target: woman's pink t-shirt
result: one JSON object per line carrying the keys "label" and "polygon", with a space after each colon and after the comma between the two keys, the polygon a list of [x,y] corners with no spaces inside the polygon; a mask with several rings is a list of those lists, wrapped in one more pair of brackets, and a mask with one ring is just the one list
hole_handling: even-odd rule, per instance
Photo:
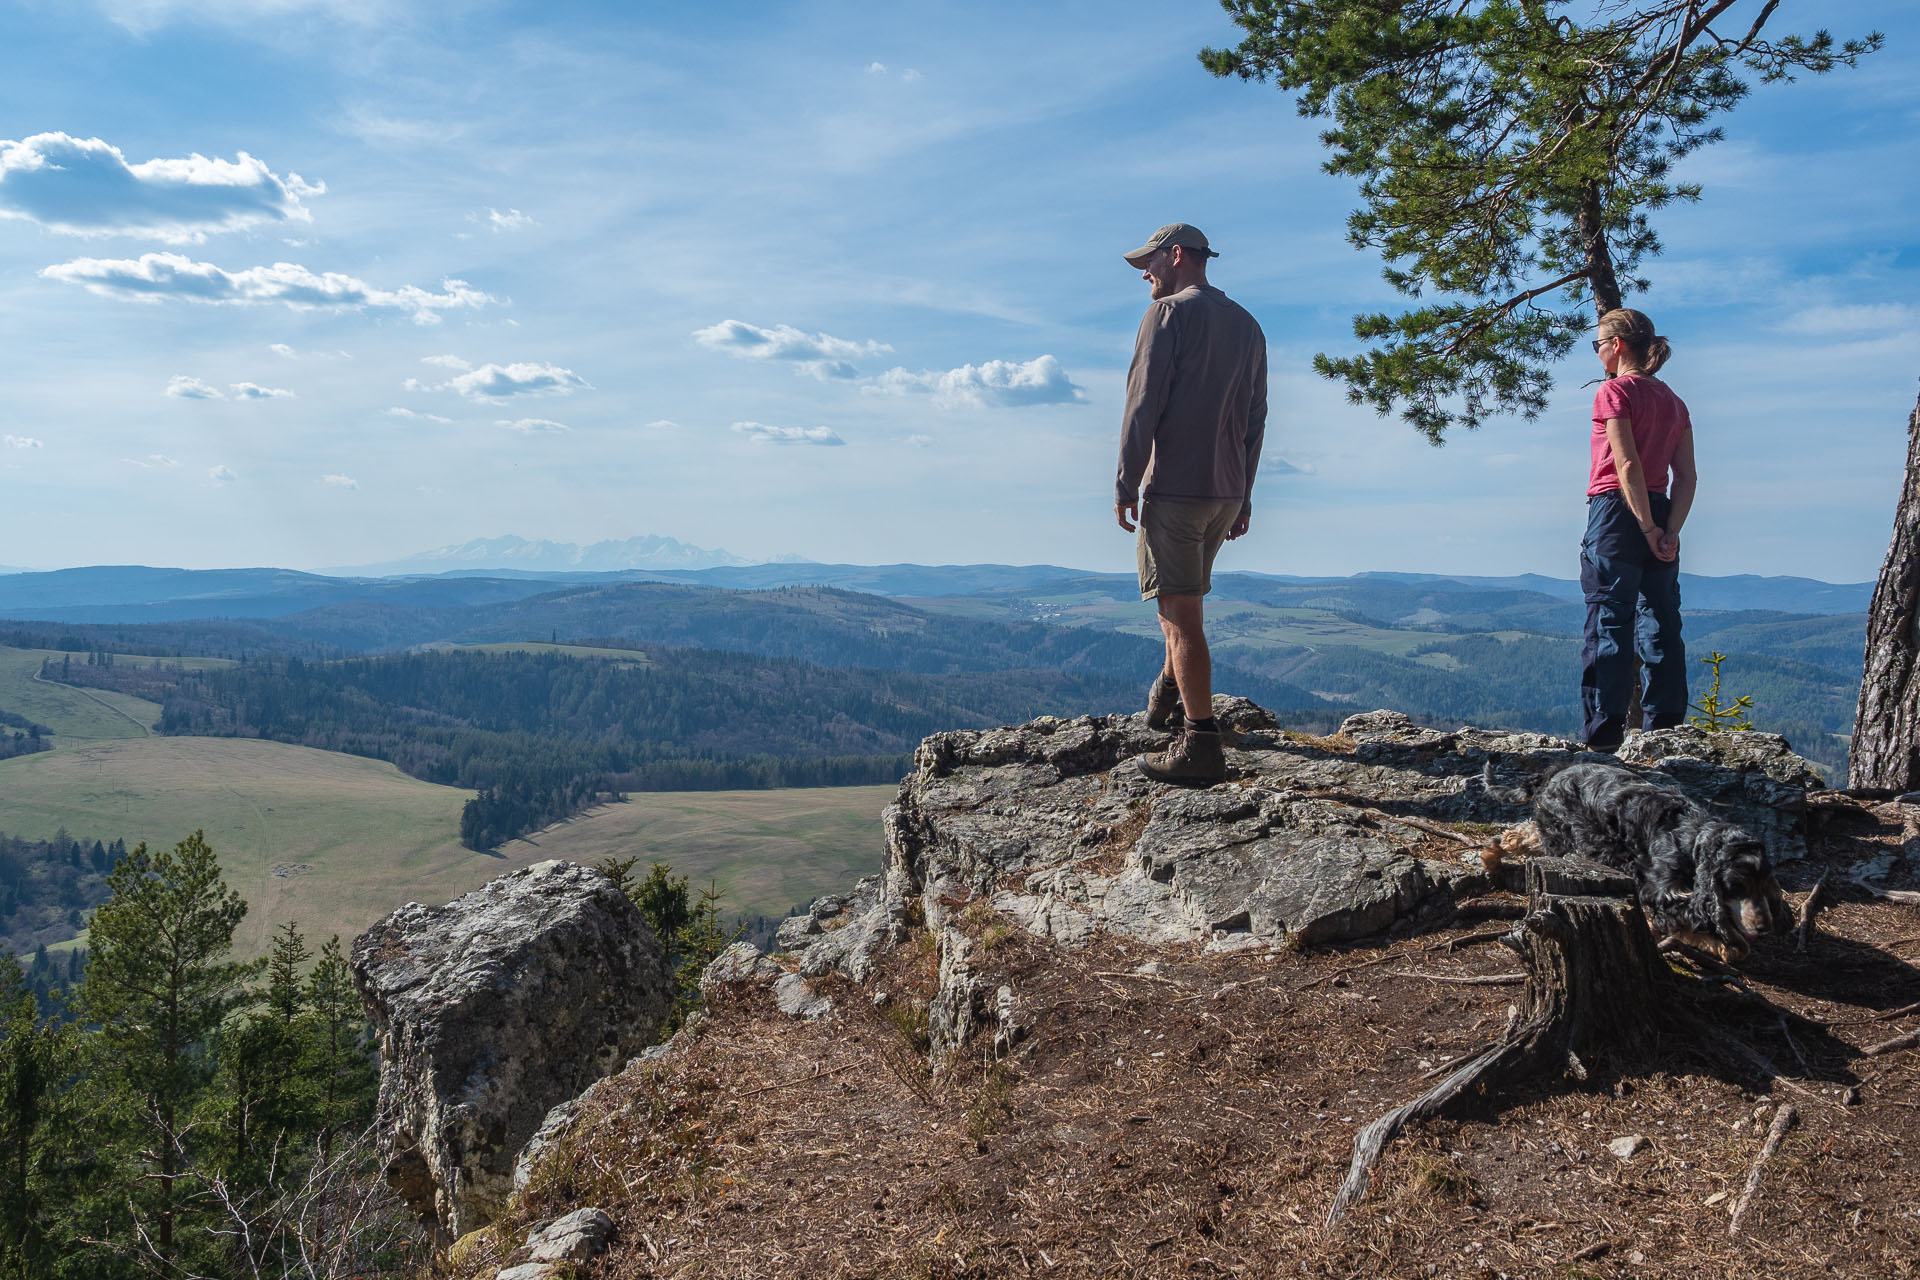
{"label": "woman's pink t-shirt", "polygon": [[1685,403],[1662,381],[1649,376],[1630,374],[1607,379],[1597,390],[1593,408],[1589,496],[1621,488],[1606,430],[1608,418],[1627,419],[1649,492],[1664,494],[1668,492],[1671,462],[1683,434],[1692,428]]}

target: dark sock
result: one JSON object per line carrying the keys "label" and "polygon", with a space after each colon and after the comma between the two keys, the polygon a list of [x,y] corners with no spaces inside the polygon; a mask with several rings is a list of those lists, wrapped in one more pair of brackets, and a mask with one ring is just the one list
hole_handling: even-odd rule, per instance
{"label": "dark sock", "polygon": [[1188,730],[1192,731],[1218,734],[1220,730],[1216,718],[1210,717],[1203,720],[1186,719],[1186,726]]}

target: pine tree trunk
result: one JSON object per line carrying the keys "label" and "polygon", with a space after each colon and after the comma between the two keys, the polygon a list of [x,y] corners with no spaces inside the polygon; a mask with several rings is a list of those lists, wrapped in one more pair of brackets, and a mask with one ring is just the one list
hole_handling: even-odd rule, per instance
{"label": "pine tree trunk", "polygon": [[[1592,290],[1596,320],[1621,306],[1623,300],[1604,226],[1601,188],[1597,182],[1586,184],[1582,189],[1576,220],[1576,228],[1582,244],[1589,285]],[[1624,732],[1640,729],[1644,720],[1642,699],[1643,665],[1637,652],[1637,631],[1630,643],[1630,699],[1625,713]]]}
{"label": "pine tree trunk", "polygon": [[1891,792],[1920,789],[1920,408],[1918,404],[1909,420],[1909,445],[1902,493],[1896,511],[1891,542],[1869,610],[1861,688],[1850,749],[1849,784],[1852,789]]}

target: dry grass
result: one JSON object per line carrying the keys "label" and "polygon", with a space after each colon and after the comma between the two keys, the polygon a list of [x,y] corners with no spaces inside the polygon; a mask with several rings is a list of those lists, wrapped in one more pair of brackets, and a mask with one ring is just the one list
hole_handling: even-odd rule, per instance
{"label": "dry grass", "polygon": [[1351,754],[1357,745],[1356,740],[1349,735],[1337,732],[1329,735],[1318,736],[1295,730],[1284,729],[1280,731],[1284,738],[1291,742],[1325,752],[1344,755]]}

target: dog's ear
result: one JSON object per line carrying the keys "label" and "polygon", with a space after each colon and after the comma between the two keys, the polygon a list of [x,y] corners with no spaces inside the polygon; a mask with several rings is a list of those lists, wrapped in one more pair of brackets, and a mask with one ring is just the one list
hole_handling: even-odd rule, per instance
{"label": "dog's ear", "polygon": [[1688,913],[1690,921],[1697,929],[1716,935],[1724,935],[1722,924],[1728,911],[1720,882],[1720,876],[1726,864],[1725,831],[1723,824],[1710,822],[1703,825],[1696,834],[1692,845],[1693,881]]}

